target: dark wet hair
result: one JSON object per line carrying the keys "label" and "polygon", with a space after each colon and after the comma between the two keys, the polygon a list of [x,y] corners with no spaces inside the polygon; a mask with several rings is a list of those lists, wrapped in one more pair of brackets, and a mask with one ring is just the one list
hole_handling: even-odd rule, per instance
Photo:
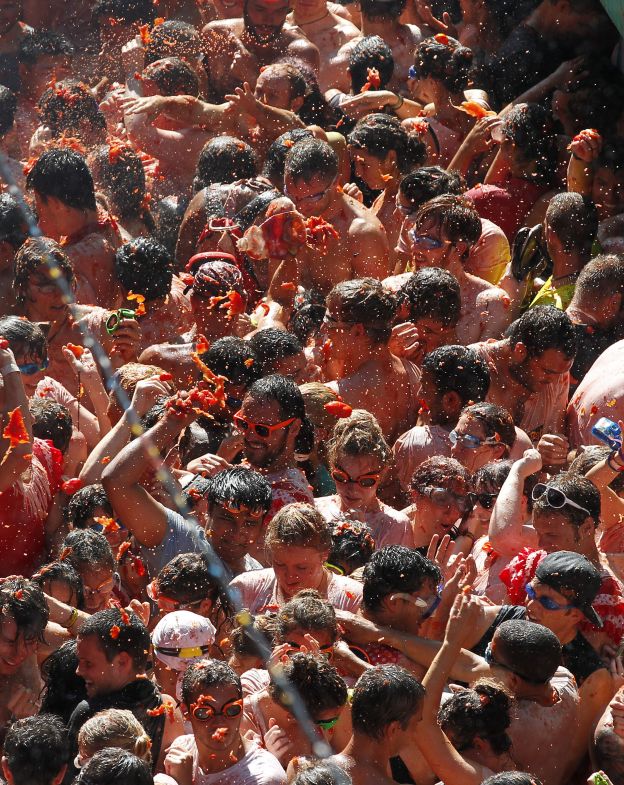
{"label": "dark wet hair", "polygon": [[545,219],[549,229],[553,231],[562,244],[564,252],[590,253],[593,244],[597,234],[599,221],[597,208],[592,200],[574,192],[563,192],[554,195],[550,201],[547,209]]}
{"label": "dark wet hair", "polygon": [[515,152],[528,162],[536,162],[536,177],[546,183],[552,179],[557,158],[557,145],[552,120],[549,114],[541,105],[529,103],[530,104],[519,104],[511,108],[503,117],[501,132],[509,140],[513,142]]}
{"label": "dark wet hair", "polygon": [[[226,376],[230,383],[237,386],[242,386],[246,388],[261,376],[259,365],[256,361],[256,355],[250,341],[233,336],[226,336],[213,341],[208,350],[200,358],[214,374]],[[246,364],[250,360],[254,361],[250,364]]]}
{"label": "dark wet hair", "polygon": [[515,674],[524,680],[536,684],[545,684],[552,678],[561,662],[561,645],[555,634],[549,629],[540,624],[525,620],[508,620],[499,625],[495,633],[497,658]]}
{"label": "dark wet hair", "polygon": [[423,318],[428,318],[447,327],[455,327],[459,322],[461,307],[461,294],[458,280],[449,272],[441,268],[427,267],[418,270],[411,275],[401,288],[398,295],[400,301],[407,304],[409,311],[409,319],[416,320]]}
{"label": "dark wet hair", "polygon": [[[596,526],[600,524],[601,502],[600,493],[594,484],[589,479],[573,472],[562,472],[547,481],[547,486],[561,491],[572,501],[585,509],[580,510],[568,504],[556,509],[556,513],[566,518],[570,524],[579,527],[584,523],[588,516],[584,510],[588,511]],[[542,514],[546,515],[552,512],[553,508],[548,505],[545,493],[541,498],[534,501],[533,508],[533,514],[538,515]]]}
{"label": "dark wet hair", "polygon": [[[143,671],[149,658],[150,642],[150,635],[143,623],[135,613],[124,611],[125,621],[119,608],[110,608],[95,613],[88,618],[79,630],[79,639],[83,639],[93,636],[97,639],[107,660],[110,664],[116,656],[122,653],[126,653],[130,656],[137,671]],[[118,627],[120,631],[116,637],[111,636],[111,631],[114,626]]]}
{"label": "dark wet hair", "polygon": [[326,142],[316,138],[305,138],[295,144],[288,152],[285,163],[285,175],[295,181],[309,180],[315,176],[330,180],[335,179],[338,174],[338,156],[330,145]]}
{"label": "dark wet hair", "polygon": [[382,739],[385,731],[391,723],[398,722],[404,731],[424,701],[425,691],[421,683],[405,669],[395,665],[380,665],[366,671],[358,680],[353,691],[351,713],[354,732],[377,740]]}
{"label": "dark wet hair", "polygon": [[427,149],[425,144],[416,133],[408,133],[396,117],[382,113],[372,113],[358,121],[348,138],[349,145],[363,149],[380,160],[384,160],[390,151],[395,151],[398,169],[402,173],[406,173],[425,162],[427,155]]}
{"label": "dark wet hair", "polygon": [[259,366],[259,373],[261,376],[274,372],[276,363],[280,360],[298,355],[303,351],[303,347],[296,336],[284,330],[270,327],[256,331],[249,340],[249,344]]}
{"label": "dark wet hair", "polygon": [[32,426],[33,436],[40,439],[51,441],[54,447],[62,453],[66,453],[71,441],[73,430],[73,424],[71,415],[67,407],[52,400],[40,398],[31,398],[29,405],[29,409],[32,420]]}
{"label": "dark wet hair", "polygon": [[482,224],[478,213],[470,201],[454,194],[445,194],[434,198],[422,204],[416,213],[414,220],[416,228],[420,228],[424,222],[431,220],[440,222],[441,235],[453,244],[463,241],[472,247],[479,239],[482,232]]}
{"label": "dark wet hair", "polygon": [[55,197],[63,204],[69,207],[82,210],[96,210],[96,202],[92,176],[83,156],[67,148],[60,147],[48,150],[41,154],[28,174],[26,181],[27,188],[34,190],[45,200],[50,197]]}
{"label": "dark wet hair", "polygon": [[75,79],[66,79],[45,90],[39,99],[37,107],[38,114],[43,125],[48,126],[56,137],[64,133],[80,137],[85,125],[91,130],[98,130],[104,133],[106,129],[106,122],[105,117],[87,85]]}
{"label": "dark wet hair", "polygon": [[274,623],[276,642],[280,643],[287,642],[289,632],[295,629],[314,635],[317,630],[327,632],[334,643],[338,636],[338,626],[334,609],[331,603],[321,597],[315,589],[306,589],[298,592],[278,611]]}
{"label": "dark wet hair", "polygon": [[41,666],[41,675],[45,685],[42,699],[41,712],[54,714],[60,717],[67,726],[74,710],[79,703],[87,698],[85,684],[83,678],[77,675],[76,670],[78,665],[77,644],[76,639],[71,639],[49,655],[43,662]]}
{"label": "dark wet hair", "polygon": [[123,783],[123,785],[153,785],[152,772],[147,762],[126,750],[114,747],[107,747],[95,753],[80,771],[73,785],[112,785],[112,783]]}
{"label": "dark wet hair", "polygon": [[[2,193],[0,196],[0,243],[5,242],[10,244],[15,252],[21,246],[28,236],[28,226],[21,209],[14,197],[7,193]],[[2,113],[2,92],[0,89],[0,116]],[[0,135],[3,133],[0,127]]]}
{"label": "dark wet hair", "polygon": [[198,159],[195,177],[193,184],[194,193],[216,183],[232,183],[240,179],[251,178],[255,177],[258,165],[256,155],[249,145],[236,138],[229,136],[218,136],[211,140],[203,147]]}
{"label": "dark wet hair", "polygon": [[481,678],[472,688],[455,692],[441,707],[438,714],[438,721],[443,731],[450,737],[454,747],[461,753],[473,746],[476,738],[487,740],[495,754],[502,754],[511,748],[511,740],[507,733],[511,720],[512,697],[506,689],[498,683]]}
{"label": "dark wet hair", "polygon": [[558,351],[568,358],[573,358],[577,350],[577,336],[574,326],[566,313],[552,306],[537,306],[528,310],[520,317],[510,325],[505,334],[509,340],[512,348],[521,341],[525,346],[529,357],[538,357],[549,349]]}
{"label": "dark wet hair", "polygon": [[338,284],[331,290],[327,297],[327,304],[336,303],[338,308],[341,320],[351,324],[362,324],[368,337],[376,343],[383,343],[389,340],[392,328],[392,322],[397,309],[397,298],[385,288],[379,280],[370,278],[348,280]]}
{"label": "dark wet hair", "polygon": [[149,32],[149,39],[145,53],[145,67],[163,58],[197,59],[201,53],[201,38],[198,30],[192,25],[177,19],[169,19],[158,25],[153,26]]}
{"label": "dark wet hair", "polygon": [[93,175],[99,186],[104,188],[113,213],[121,219],[128,218],[140,218],[151,233],[155,231],[155,223],[147,205],[146,175],[141,158],[128,144],[111,142],[110,144],[100,146],[88,157]]}
{"label": "dark wet hair", "polygon": [[3,754],[14,785],[50,785],[69,761],[70,755],[69,739],[65,727],[59,718],[50,714],[41,714],[17,720],[8,727],[4,741]]}
{"label": "dark wet hair", "polygon": [[348,69],[351,79],[352,92],[357,95],[368,80],[369,69],[377,69],[380,79],[379,90],[384,89],[390,81],[393,75],[395,65],[392,50],[388,44],[378,35],[370,35],[362,38],[356,42],[350,56]]}
{"label": "dark wet hair", "polygon": [[290,148],[295,143],[308,138],[313,138],[312,131],[306,128],[296,128],[283,133],[272,142],[265,156],[262,172],[263,176],[270,180],[273,185],[281,191],[283,188],[285,161]]}
{"label": "dark wet hair", "polygon": [[[345,682],[325,656],[299,652],[290,657],[283,667],[283,675],[298,693],[303,703],[313,719],[323,712],[336,709],[337,713],[347,702],[347,688]],[[284,700],[285,696],[281,688],[272,680],[267,690],[273,699],[289,711],[289,706]]]}
{"label": "dark wet hair", "polygon": [[44,595],[39,585],[32,580],[17,576],[11,576],[0,582],[0,614],[4,617],[8,616],[14,620],[19,634],[23,635],[25,639],[43,641],[43,636],[49,617],[49,613]]}
{"label": "dark wet hair", "polygon": [[485,432],[487,438],[496,438],[500,440],[500,444],[506,447],[506,456],[514,445],[516,440],[516,432],[513,418],[509,411],[501,406],[487,402],[481,402],[467,406],[462,410],[461,415],[467,415],[471,417],[481,424]]}
{"label": "dark wet hair", "polygon": [[221,685],[231,685],[235,687],[239,695],[242,696],[242,688],[240,678],[232,668],[223,661],[205,659],[198,662],[192,663],[186,671],[182,681],[182,698],[185,704],[190,705],[193,699],[207,692],[211,687]]}
{"label": "dark wet hair", "polygon": [[372,21],[392,21],[398,19],[401,15],[406,5],[407,0],[360,0],[360,9],[363,16]]}
{"label": "dark wet hair", "polygon": [[137,237],[118,248],[115,253],[115,274],[121,285],[126,292],[132,291],[143,295],[147,302],[170,295],[174,269],[173,260],[166,248],[152,237]]}
{"label": "dark wet hair", "polygon": [[414,57],[414,65],[418,78],[431,78],[442,83],[448,90],[454,93],[465,90],[468,84],[473,62],[473,53],[471,49],[462,45],[455,39],[445,35],[443,41],[436,37],[426,38],[418,44]]}
{"label": "dark wet hair", "polygon": [[422,369],[431,375],[438,393],[455,392],[460,397],[462,404],[466,405],[469,401],[482,401],[486,397],[490,384],[490,374],[487,365],[474,350],[464,346],[441,346],[426,355],[422,363]]}
{"label": "dark wet hair", "polygon": [[384,599],[391,594],[398,592],[412,593],[420,589],[426,581],[430,581],[437,585],[441,582],[441,572],[435,564],[423,556],[417,551],[404,546],[392,545],[383,548],[375,552],[364,568],[363,593],[363,605],[367,610],[374,611],[380,608]]}
{"label": "dark wet hair", "polygon": [[113,18],[126,24],[137,23],[152,23],[155,13],[155,8],[152,0],[96,0],[92,10],[93,18],[106,17]]}
{"label": "dark wet hair", "polygon": [[413,213],[423,204],[436,197],[446,194],[460,195],[465,192],[467,188],[465,179],[461,174],[455,171],[448,172],[439,166],[425,166],[406,174],[402,179],[399,187],[401,194],[411,203]]}
{"label": "dark wet hair", "polygon": [[66,36],[56,31],[40,29],[41,30],[34,30],[23,37],[19,45],[18,56],[18,62],[27,65],[33,65],[40,59],[44,57],[56,57],[64,55],[70,57],[74,55],[75,51],[75,47]]}
{"label": "dark wet hair", "polygon": [[17,105],[17,96],[8,88],[0,84],[0,137],[6,134],[13,127]]}
{"label": "dark wet hair", "polygon": [[47,358],[47,342],[46,335],[38,324],[17,316],[5,316],[0,318],[0,336],[9,342],[9,346],[14,353],[22,351],[27,355],[43,359]]}
{"label": "dark wet hair", "polygon": [[146,66],[142,74],[142,78],[154,82],[157,86],[160,94],[165,96],[186,95],[197,97],[199,93],[199,80],[194,70],[183,60],[178,57],[164,57]]}
{"label": "dark wet hair", "polygon": [[89,528],[84,529],[76,529],[68,533],[61,545],[59,559],[63,561],[68,561],[79,574],[82,570],[95,569],[100,566],[114,571],[115,561],[110,545],[104,535]]}
{"label": "dark wet hair", "polygon": [[18,250],[14,260],[13,275],[13,284],[17,301],[21,306],[25,302],[28,283],[30,276],[41,268],[48,269],[48,260],[58,268],[67,280],[70,287],[74,285],[76,279],[73,264],[61,246],[54,240],[44,237],[29,237]]}

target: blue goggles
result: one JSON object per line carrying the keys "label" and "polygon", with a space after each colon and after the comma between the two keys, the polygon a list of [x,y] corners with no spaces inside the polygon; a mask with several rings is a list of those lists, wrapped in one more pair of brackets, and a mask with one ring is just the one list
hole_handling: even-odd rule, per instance
{"label": "blue goggles", "polygon": [[562,605],[551,598],[546,596],[538,597],[534,589],[530,583],[525,586],[526,595],[530,600],[539,602],[546,610],[554,611],[561,610],[568,610],[576,607],[575,605],[569,604]]}
{"label": "blue goggles", "polygon": [[41,363],[29,363],[18,366],[20,373],[27,376],[33,375],[39,372],[47,369],[49,365],[49,361],[47,358]]}

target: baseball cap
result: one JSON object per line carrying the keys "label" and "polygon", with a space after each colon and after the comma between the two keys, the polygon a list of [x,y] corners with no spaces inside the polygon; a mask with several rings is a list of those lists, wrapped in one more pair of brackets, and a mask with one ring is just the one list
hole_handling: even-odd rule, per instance
{"label": "baseball cap", "polygon": [[603,628],[603,621],[591,605],[600,591],[601,577],[597,568],[583,555],[568,551],[560,551],[547,555],[538,565],[535,576],[539,582],[561,592],[567,597],[574,606],[581,610],[590,622],[599,628]]}
{"label": "baseball cap", "polygon": [[215,641],[216,629],[210,620],[197,614],[184,610],[180,610],[166,614],[158,623],[152,632],[151,638],[155,655],[159,660],[172,669],[179,672],[185,671],[189,665],[207,657],[210,647]]}

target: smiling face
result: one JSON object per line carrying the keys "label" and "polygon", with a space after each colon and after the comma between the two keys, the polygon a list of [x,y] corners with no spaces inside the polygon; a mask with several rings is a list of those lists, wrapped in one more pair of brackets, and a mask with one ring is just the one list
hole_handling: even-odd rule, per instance
{"label": "smiling face", "polygon": [[[250,428],[243,432],[243,447],[245,455],[251,465],[255,468],[270,468],[285,458],[294,454],[294,443],[300,427],[300,421],[296,419],[292,424],[274,431],[264,438]],[[253,424],[273,425],[284,421],[279,404],[275,401],[260,401],[247,394],[240,411],[241,417]]]}
{"label": "smiling face", "polygon": [[128,654],[120,653],[109,662],[96,635],[89,635],[83,638],[78,637],[77,644],[78,665],[76,674],[84,679],[87,695],[91,697],[107,694],[118,690],[128,682],[127,663],[129,659]]}
{"label": "smiling face", "polygon": [[[558,591],[535,578],[531,583],[530,586],[535,595],[535,599],[528,597],[525,603],[529,620],[549,628],[553,633],[559,637],[567,634],[585,618],[583,612],[576,608],[569,608],[570,599]],[[561,609],[552,609],[544,607],[540,600],[550,601],[559,605]]]}

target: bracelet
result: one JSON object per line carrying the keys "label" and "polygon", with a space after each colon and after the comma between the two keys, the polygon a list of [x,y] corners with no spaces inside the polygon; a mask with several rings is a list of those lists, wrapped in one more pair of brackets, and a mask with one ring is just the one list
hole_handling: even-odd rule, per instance
{"label": "bracelet", "polygon": [[70,616],[67,622],[64,626],[69,630],[74,626],[78,619],[79,615],[78,610],[74,607],[71,612]]}
{"label": "bracelet", "polygon": [[473,544],[476,542],[476,535],[472,532],[469,530],[462,532],[459,533],[459,536],[463,536],[466,537],[471,540]]}
{"label": "bracelet", "polygon": [[5,376],[14,373],[20,373],[20,369],[15,362],[10,362],[0,368],[0,375]]}
{"label": "bracelet", "polygon": [[624,471],[624,464],[619,464],[616,462],[614,466],[613,462],[617,453],[614,451],[610,453],[607,459],[607,464],[610,469],[615,472],[619,473]]}
{"label": "bracelet", "polygon": [[397,104],[389,107],[391,110],[395,111],[399,109],[403,106],[405,100],[403,96],[400,95],[398,96],[399,100]]}

